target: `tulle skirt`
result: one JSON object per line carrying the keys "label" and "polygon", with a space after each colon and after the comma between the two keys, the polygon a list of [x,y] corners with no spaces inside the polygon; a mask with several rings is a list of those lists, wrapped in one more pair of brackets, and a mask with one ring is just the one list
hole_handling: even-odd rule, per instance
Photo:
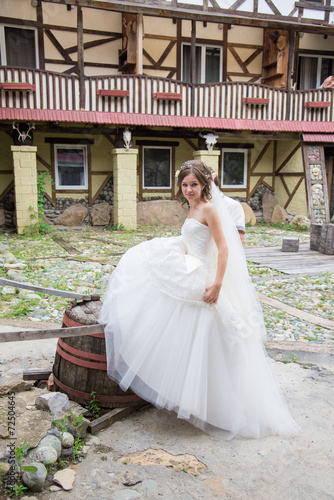
{"label": "tulle skirt", "polygon": [[[148,254],[156,255],[159,248],[160,260],[174,259],[175,265],[169,273],[181,274],[182,284],[187,278],[192,283],[199,283],[206,273],[197,266],[188,267],[182,247],[182,242],[172,238],[169,244],[160,239],[138,245],[125,254],[110,279],[99,321],[105,325],[108,374],[124,390],[130,388],[143,399],[158,407],[175,411],[179,418],[185,419],[206,432],[229,439],[235,436],[258,437],[271,433],[287,436],[298,432],[298,427],[290,415],[270,368],[261,340],[243,335],[242,326],[233,310],[225,293],[221,292],[218,303],[210,306],[204,303],[201,296],[184,297],[183,292],[173,287],[173,294],[156,279],[156,269],[148,259]],[[199,284],[202,295],[205,283]]]}

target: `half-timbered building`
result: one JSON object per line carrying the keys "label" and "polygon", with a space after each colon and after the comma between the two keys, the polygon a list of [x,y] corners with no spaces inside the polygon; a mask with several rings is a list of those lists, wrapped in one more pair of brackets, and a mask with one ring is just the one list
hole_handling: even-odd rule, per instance
{"label": "half-timbered building", "polygon": [[45,187],[45,201],[49,210],[57,213],[78,200],[90,207],[104,200],[114,207],[113,222],[135,228],[137,202],[152,199],[174,199],[176,190],[174,171],[187,159],[200,158],[217,171],[223,192],[249,203],[265,191],[273,193],[278,201],[289,213],[308,215],[313,221],[328,222],[334,213],[334,107],[333,90],[322,86],[325,79],[334,73],[334,8],[332,0],[140,0],[11,0],[0,3],[0,207],[4,209],[9,222],[14,219],[19,233],[31,222],[30,213],[37,209],[37,180],[39,172],[49,172]]}

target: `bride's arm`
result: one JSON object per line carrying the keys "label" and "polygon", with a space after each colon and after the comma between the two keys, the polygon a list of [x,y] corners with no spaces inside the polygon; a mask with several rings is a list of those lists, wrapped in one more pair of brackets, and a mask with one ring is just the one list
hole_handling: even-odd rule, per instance
{"label": "bride's arm", "polygon": [[221,224],[216,208],[211,203],[207,203],[203,211],[207,223],[217,247],[218,253],[217,270],[215,279],[212,285],[206,288],[206,292],[204,296],[204,301],[208,303],[216,303],[218,299],[224,276],[227,264],[228,254],[228,249],[222,229]]}

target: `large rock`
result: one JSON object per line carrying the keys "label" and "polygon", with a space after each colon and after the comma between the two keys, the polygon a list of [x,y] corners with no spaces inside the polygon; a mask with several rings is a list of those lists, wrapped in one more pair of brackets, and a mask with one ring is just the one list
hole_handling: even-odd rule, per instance
{"label": "large rock", "polygon": [[311,225],[311,223],[310,219],[303,215],[297,215],[291,220],[291,224],[297,228],[301,229],[302,228],[307,227],[305,228],[310,229]]}
{"label": "large rock", "polygon": [[278,203],[274,195],[273,195],[269,193],[265,193],[263,196],[262,200],[263,220],[264,222],[269,223],[270,223],[272,218],[273,212],[275,207]]}
{"label": "large rock", "polygon": [[17,393],[20,392],[32,390],[34,382],[32,381],[24,381],[22,378],[23,369],[13,369],[13,372],[7,371],[1,373],[0,396],[6,395],[13,392]]}
{"label": "large rock", "polygon": [[250,206],[246,203],[245,202],[241,202],[242,207],[244,211],[245,217],[245,224],[246,224],[250,223],[253,227],[256,223],[256,217],[254,212]]}
{"label": "large rock", "polygon": [[37,462],[33,462],[25,464],[36,468],[36,472],[31,472],[23,471],[22,477],[22,481],[24,485],[34,492],[39,492],[43,490],[47,474],[47,470],[45,466],[41,463]]}
{"label": "large rock", "polygon": [[279,204],[275,205],[272,215],[271,220],[272,223],[278,223],[280,222],[285,223],[287,219],[287,215],[288,215],[285,209],[279,205],[277,205]]}
{"label": "large rock", "polygon": [[160,226],[181,227],[188,214],[187,208],[182,206],[180,202],[173,200],[155,200],[153,201],[145,201],[137,203],[137,221],[138,225],[153,225]]}
{"label": "large rock", "polygon": [[79,203],[68,208],[60,215],[54,220],[54,224],[56,225],[73,226],[77,226],[81,225],[85,218],[88,214],[88,209]]}
{"label": "large rock", "polygon": [[91,224],[94,226],[105,226],[109,225],[111,216],[111,206],[106,202],[102,202],[104,203],[100,203],[93,206],[90,213],[91,219]]}
{"label": "large rock", "polygon": [[39,409],[49,411],[54,415],[59,415],[64,412],[70,409],[69,399],[67,395],[59,392],[51,392],[38,397],[35,402],[36,407]]}
{"label": "large rock", "polygon": [[0,209],[0,227],[6,226],[5,225],[5,211],[2,209]]}

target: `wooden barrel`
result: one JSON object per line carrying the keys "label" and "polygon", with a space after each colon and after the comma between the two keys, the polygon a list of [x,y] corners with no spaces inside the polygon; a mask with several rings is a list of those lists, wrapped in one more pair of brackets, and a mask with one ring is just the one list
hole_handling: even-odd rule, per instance
{"label": "wooden barrel", "polygon": [[[125,392],[113,381],[107,376],[107,365],[104,333],[76,337],[59,338],[57,346],[53,368],[53,375],[56,388],[61,392],[66,393],[70,399],[84,406],[88,406],[92,398],[91,393],[95,392],[101,408],[109,408],[135,406],[143,400],[129,390]],[[102,303],[98,294],[91,296],[92,301],[84,302],[71,301],[65,310],[62,328],[97,324]]]}

